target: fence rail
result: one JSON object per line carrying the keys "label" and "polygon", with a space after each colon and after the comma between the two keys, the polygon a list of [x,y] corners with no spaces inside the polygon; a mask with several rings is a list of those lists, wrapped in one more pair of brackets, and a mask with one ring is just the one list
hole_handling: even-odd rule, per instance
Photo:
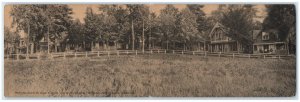
{"label": "fence rail", "polygon": [[110,56],[130,55],[135,55],[154,54],[168,54],[187,55],[193,55],[207,57],[207,56],[220,57],[240,58],[252,58],[271,59],[284,59],[293,58],[296,56],[290,55],[285,55],[265,54],[252,54],[234,53],[214,52],[215,53],[204,51],[192,51],[174,50],[156,49],[154,50],[147,50],[143,51],[139,50],[124,50],[104,51],[99,51],[79,52],[62,52],[46,54],[37,53],[35,54],[14,54],[4,55],[4,59],[7,60],[11,60],[38,59],[59,59],[75,58],[84,57],[89,58],[93,57]]}

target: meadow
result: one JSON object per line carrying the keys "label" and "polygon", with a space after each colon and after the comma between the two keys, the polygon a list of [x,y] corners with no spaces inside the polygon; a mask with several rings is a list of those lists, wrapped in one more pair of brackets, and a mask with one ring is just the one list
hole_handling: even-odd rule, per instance
{"label": "meadow", "polygon": [[256,96],[261,97],[265,96],[269,97],[294,96],[296,92],[296,59],[259,59],[215,57],[209,57],[205,58],[200,56],[163,54],[152,55],[106,56],[90,58],[77,58],[49,60],[27,60],[11,61],[5,60],[4,64],[5,96],[38,96],[45,97],[49,96],[58,97],[66,96],[75,97],[79,96],[90,97],[123,97],[127,96],[132,97],[200,97],[220,96],[224,97],[229,96],[238,96],[249,97]]}

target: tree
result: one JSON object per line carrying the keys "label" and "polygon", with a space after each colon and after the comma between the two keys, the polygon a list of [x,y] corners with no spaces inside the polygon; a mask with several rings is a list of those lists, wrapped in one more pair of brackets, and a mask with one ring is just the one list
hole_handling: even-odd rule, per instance
{"label": "tree", "polygon": [[252,47],[251,46],[253,42],[252,43],[252,39],[251,34],[248,33],[252,30],[253,30],[253,17],[255,16],[256,10],[255,11],[252,7],[252,5],[229,5],[227,9],[222,12],[222,17],[220,20],[220,21],[224,26],[228,28],[228,30],[227,35],[235,40],[239,42],[239,44],[242,44],[244,49],[246,49],[243,51],[248,51],[248,53],[250,52]]}
{"label": "tree", "polygon": [[[54,42],[55,52],[59,51],[58,50],[57,46],[60,45],[65,42],[66,39],[69,33],[68,32],[68,28],[70,27],[72,20],[71,14],[73,14],[72,9],[67,5],[46,5],[43,10],[45,18],[46,18],[46,26],[48,26],[48,32],[49,40],[51,40],[47,42]],[[61,50],[63,49],[65,49],[61,46]],[[50,50],[49,48],[48,50]]]}
{"label": "tree", "polygon": [[[25,39],[26,45],[26,54],[30,53],[29,52],[29,45],[42,38],[43,34],[44,25],[45,25],[43,21],[45,21],[45,18],[43,18],[41,8],[43,6],[35,5],[13,5],[12,10],[10,13],[13,18],[12,26],[16,26],[17,30],[17,32],[20,30],[24,30],[24,32],[27,32],[26,41]],[[33,53],[33,46],[31,50],[31,53]]]}
{"label": "tree", "polygon": [[[141,11],[142,21],[142,39],[141,37],[142,41],[142,52],[144,52],[145,46],[145,31],[148,30],[150,29],[147,29],[151,27],[149,27],[150,23],[151,22],[149,22],[151,18],[150,18],[149,14],[150,16],[150,11],[148,6],[143,5],[143,8],[142,6],[140,13]],[[146,28],[145,26],[146,24]]]}
{"label": "tree", "polygon": [[147,32],[146,30],[148,37],[147,36],[148,40],[148,49],[151,49],[151,47],[154,47],[154,44],[153,44],[156,37],[155,36],[156,33],[159,33],[159,26],[156,26],[159,24],[158,19],[155,13],[153,12],[152,12],[149,14],[149,18],[147,24]]}
{"label": "tree", "polygon": [[93,8],[88,7],[86,10],[86,17],[84,19],[85,23],[84,26],[84,31],[85,37],[83,43],[83,47],[84,45],[85,50],[91,50],[91,49],[87,49],[86,45],[87,43],[91,46],[88,48],[91,48],[93,46],[93,42],[102,40],[102,34],[101,36],[103,27],[102,25],[103,25],[102,19],[105,17],[103,15],[95,14],[92,9]]}
{"label": "tree", "polygon": [[204,5],[192,4],[188,4],[187,7],[189,10],[191,12],[196,16],[197,28],[199,32],[203,32],[208,28],[205,16],[205,14],[202,9],[203,9]]}
{"label": "tree", "polygon": [[27,49],[26,51],[28,55],[29,48],[30,42],[31,44],[31,53],[33,53],[36,48],[37,43],[43,38],[47,35],[49,35],[53,42],[56,39],[61,38],[66,33],[62,33],[68,30],[67,29],[68,23],[71,18],[70,14],[72,14],[72,9],[69,8],[68,5],[54,5],[34,4],[23,4],[21,5],[13,5],[12,10],[10,13],[13,18],[13,25],[17,27],[17,31],[22,30],[26,32],[27,32],[27,37],[26,41]]}
{"label": "tree", "polygon": [[193,41],[196,41],[198,44],[198,48],[200,51],[200,42],[203,42],[204,44],[204,50],[205,48],[205,40],[208,39],[209,33],[207,32],[209,32],[211,28],[212,30],[213,25],[211,21],[212,21],[211,19],[206,17],[206,15],[202,9],[203,9],[204,5],[192,4],[188,4],[187,7],[197,18],[196,19],[198,32],[195,36],[194,38],[193,36]]}
{"label": "tree", "polygon": [[78,47],[80,43],[84,41],[84,30],[83,32],[84,28],[83,30],[84,27],[82,23],[81,23],[79,19],[76,19],[72,21],[69,28],[68,29],[68,34],[69,32],[66,43],[71,44],[73,46],[75,46],[75,49],[78,50]]}
{"label": "tree", "polygon": [[[278,5],[266,5],[267,10],[268,14],[263,23],[263,28],[264,30],[269,29],[275,29],[279,31],[278,33],[278,37],[280,41],[284,41],[285,40],[288,42],[290,53],[295,53],[296,49],[295,47],[296,43],[295,44],[296,36],[295,38],[296,32],[296,12],[295,5],[287,4],[282,4]],[[292,42],[294,43],[291,43]]]}
{"label": "tree", "polygon": [[142,33],[141,38],[140,38],[142,42],[142,47],[143,45],[142,49],[144,49],[144,44],[145,40],[144,37],[145,27],[145,23],[148,18],[149,13],[150,11],[149,12],[149,7],[145,5],[139,4],[129,4],[125,6],[128,8],[129,14],[128,16],[131,23],[131,32],[132,30],[131,36],[132,46],[132,50],[134,50],[136,45],[135,46],[136,36],[135,31],[136,33],[136,31],[134,26],[137,25],[141,25],[139,26],[138,27],[137,29],[138,31],[140,27],[142,30],[141,33]]}
{"label": "tree", "polygon": [[170,37],[176,33],[176,25],[177,17],[179,12],[177,8],[176,9],[173,5],[167,4],[165,8],[161,10],[161,12],[159,16],[159,20],[160,24],[159,25],[161,29],[160,31],[163,33],[163,38],[165,42],[166,40],[166,47],[167,51],[169,49],[169,45]]}
{"label": "tree", "polygon": [[15,50],[18,46],[20,39],[20,35],[19,35],[15,32],[12,31],[7,27],[5,25],[4,30],[4,43],[5,49],[8,54],[13,53],[13,51],[12,53],[10,49],[9,51],[9,48],[14,48]]}
{"label": "tree", "polygon": [[115,26],[116,28],[117,22],[114,16],[110,15],[102,15],[103,17],[103,22],[102,20],[103,26],[101,30],[102,32],[101,39],[105,42],[105,46],[111,41],[115,43],[113,44],[116,44],[116,40],[117,41],[119,37],[117,32],[115,28],[114,30]]}
{"label": "tree", "polygon": [[184,43],[184,50],[187,50],[187,43],[191,44],[190,45],[193,43],[193,39],[195,42],[199,36],[197,36],[199,33],[197,27],[197,16],[187,8],[183,9],[180,13],[179,18],[179,24],[178,29],[180,29],[180,30],[177,37],[176,38],[180,41]]}
{"label": "tree", "polygon": [[127,34],[130,28],[128,26],[128,11],[120,5],[101,5],[100,7],[99,5],[99,10],[103,12],[104,15],[107,15],[107,19],[112,19],[108,21],[111,21],[110,23],[108,22],[108,25],[111,26],[111,32],[113,31],[112,35],[111,33],[110,36],[110,40],[112,40],[115,44],[117,48],[116,42],[128,43],[127,42]]}

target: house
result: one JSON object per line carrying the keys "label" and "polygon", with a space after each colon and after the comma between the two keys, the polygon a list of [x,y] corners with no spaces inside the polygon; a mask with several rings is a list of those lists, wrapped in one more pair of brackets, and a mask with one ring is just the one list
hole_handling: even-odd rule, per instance
{"label": "house", "polygon": [[287,47],[288,47],[286,42],[284,41],[280,41],[278,37],[278,31],[273,29],[269,29],[271,30],[267,30],[258,32],[255,32],[259,34],[253,34],[254,38],[253,39],[254,42],[253,47],[253,53],[258,53],[271,54],[287,54]]}
{"label": "house", "polygon": [[227,52],[234,53],[232,52],[238,53],[243,51],[243,49],[242,44],[239,44],[238,41],[235,40],[230,37],[227,36],[228,30],[228,28],[227,28],[220,23],[217,22],[214,26],[209,35],[210,42],[208,51],[211,52]]}

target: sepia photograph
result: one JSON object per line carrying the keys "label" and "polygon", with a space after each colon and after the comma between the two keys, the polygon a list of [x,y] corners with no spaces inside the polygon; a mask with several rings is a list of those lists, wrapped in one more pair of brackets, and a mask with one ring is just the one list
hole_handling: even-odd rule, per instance
{"label": "sepia photograph", "polygon": [[4,27],[4,52],[4,97],[11,97],[294,97],[296,93],[296,8],[294,3],[276,4],[253,4],[249,3],[239,4],[220,4],[181,3],[171,4],[145,3],[77,4],[27,4],[5,4],[3,9]]}

